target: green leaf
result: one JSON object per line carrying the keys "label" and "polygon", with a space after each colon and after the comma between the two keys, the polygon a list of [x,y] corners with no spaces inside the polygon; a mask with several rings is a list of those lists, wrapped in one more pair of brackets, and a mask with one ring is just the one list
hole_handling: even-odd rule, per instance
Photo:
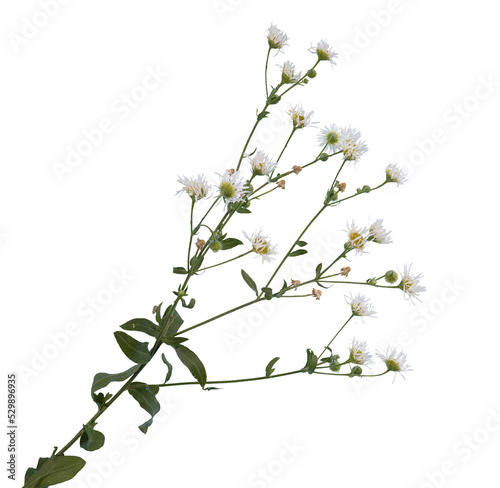
{"label": "green leaf", "polygon": [[256,294],[258,297],[258,291],[257,286],[251,277],[242,269],[241,272],[242,276],[244,280],[247,284]]}
{"label": "green leaf", "polygon": [[35,471],[31,471],[32,474],[29,477],[25,482],[24,488],[43,488],[64,482],[71,479],[85,466],[85,462],[82,458],[75,456],[61,456],[52,457],[43,462]]}
{"label": "green leaf", "polygon": [[322,263],[321,263],[319,264],[318,264],[315,270],[315,275],[316,279],[319,279],[321,276],[322,267]]}
{"label": "green leaf", "polygon": [[265,376],[268,378],[270,377],[275,370],[273,367],[280,358],[278,357],[276,357],[270,361],[266,367],[266,372]]}
{"label": "green leaf", "polygon": [[175,274],[179,274],[183,275],[188,274],[188,271],[183,267],[174,267],[173,269],[173,273]]}
{"label": "green leaf", "polygon": [[222,246],[222,250],[228,250],[233,248],[239,245],[243,245],[243,242],[235,238],[228,238],[221,241]]}
{"label": "green leaf", "polygon": [[158,324],[161,326],[162,316],[161,311],[162,303],[161,303],[157,306],[156,310],[156,314],[155,317]]}
{"label": "green leaf", "polygon": [[307,245],[307,242],[298,240],[295,244],[300,247],[303,247]]}
{"label": "green leaf", "polygon": [[132,361],[138,364],[144,364],[148,362],[151,358],[148,347],[148,343],[144,342],[141,343],[129,335],[125,333],[120,331],[116,331],[114,335],[123,353]]}
{"label": "green leaf", "polygon": [[306,254],[308,251],[304,249],[301,249],[294,251],[289,254],[289,257],[294,257]]}
{"label": "green leaf", "polygon": [[168,336],[173,336],[177,333],[184,321],[183,320],[180,316],[176,310],[165,316],[165,320],[170,317],[170,322],[165,331],[165,335]]}
{"label": "green leaf", "polygon": [[151,321],[147,319],[143,318],[140,318],[131,320],[120,326],[123,330],[132,331],[142,332],[155,338],[158,338],[159,334],[159,329],[157,325]]}
{"label": "green leaf", "polygon": [[201,361],[195,353],[185,346],[181,345],[176,345],[174,348],[180,360],[189,370],[193,376],[200,384],[203,388],[205,385],[207,380],[207,376],[205,368]]}
{"label": "green leaf", "polygon": [[96,398],[95,392],[107,386],[112,382],[119,382],[124,381],[134,374],[139,369],[140,365],[135,365],[127,370],[123,372],[115,374],[101,373],[95,374],[91,389],[91,394],[95,402]]}
{"label": "green leaf", "polygon": [[263,287],[262,290],[263,294],[264,292],[264,296],[267,300],[271,300],[273,297],[273,293],[271,288],[267,287]]}
{"label": "green leaf", "polygon": [[170,379],[172,374],[173,368],[172,366],[166,358],[165,354],[163,353],[162,352],[161,358],[164,363],[167,367],[168,368],[166,377],[164,383],[167,383]]}
{"label": "green leaf", "polygon": [[262,111],[262,112],[258,114],[257,119],[259,121],[260,121],[265,118],[267,117],[270,112],[268,111]]}
{"label": "green leaf", "polygon": [[190,271],[193,273],[197,272],[200,268],[204,260],[204,256],[203,255],[199,256],[196,255],[191,258],[190,263]]}
{"label": "green leaf", "polygon": [[135,382],[130,385],[128,390],[132,397],[138,402],[140,406],[150,414],[151,418],[139,426],[139,428],[145,435],[149,427],[152,424],[154,416],[160,411],[160,405],[155,395],[159,392],[159,388],[160,387],[137,382]]}
{"label": "green leaf", "polygon": [[196,300],[193,298],[191,298],[190,303],[189,301],[188,305],[183,297],[180,298],[182,306],[185,308],[191,309],[194,308],[195,304],[196,304]]}
{"label": "green leaf", "polygon": [[187,341],[188,339],[189,338],[174,336],[166,336],[161,338],[161,341],[168,345],[172,345],[171,346],[180,344]]}
{"label": "green leaf", "polygon": [[237,213],[244,214],[249,214],[252,212],[248,209],[243,207],[238,207],[236,211]]}
{"label": "green leaf", "polygon": [[88,425],[88,424],[83,426],[84,432],[80,438],[80,447],[88,451],[94,451],[100,449],[104,445],[105,439],[104,434],[94,429],[94,426]]}
{"label": "green leaf", "polygon": [[318,360],[317,356],[315,355],[311,349],[307,349],[307,360],[306,364],[304,368],[305,369],[307,370],[308,374],[313,374],[317,366]]}

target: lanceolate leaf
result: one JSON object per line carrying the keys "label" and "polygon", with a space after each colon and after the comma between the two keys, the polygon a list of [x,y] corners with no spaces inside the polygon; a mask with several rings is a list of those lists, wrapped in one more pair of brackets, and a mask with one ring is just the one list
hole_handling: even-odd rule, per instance
{"label": "lanceolate leaf", "polygon": [[166,336],[173,336],[176,334],[183,323],[184,322],[176,310],[175,310],[169,315],[171,315],[170,322],[167,327],[165,333]]}
{"label": "lanceolate leaf", "polygon": [[235,238],[228,238],[221,241],[222,246],[222,250],[228,250],[233,248],[239,245],[243,245],[243,242]]}
{"label": "lanceolate leaf", "polygon": [[147,334],[157,339],[159,335],[159,329],[157,325],[151,321],[147,319],[143,318],[140,318],[131,320],[120,326],[123,330],[132,331],[142,332]]}
{"label": "lanceolate leaf", "polygon": [[241,273],[244,280],[251,289],[258,295],[258,291],[257,286],[251,277],[250,277],[242,268]]}
{"label": "lanceolate leaf", "polygon": [[134,374],[139,369],[140,365],[135,365],[127,370],[123,372],[115,374],[101,373],[95,374],[91,389],[91,394],[95,402],[95,392],[107,386],[112,382],[119,382],[124,381]]}
{"label": "lanceolate leaf", "polygon": [[160,411],[160,405],[156,398],[156,394],[159,392],[159,387],[136,382],[131,384],[128,390],[132,397],[137,400],[140,406],[151,415],[150,419],[139,426],[139,428],[143,433],[147,433],[148,428],[152,424],[154,416]]}
{"label": "lanceolate leaf", "polygon": [[80,438],[80,446],[84,449],[88,451],[94,451],[100,449],[104,445],[105,439],[104,434],[96,430],[95,430],[93,426],[87,424],[83,426],[84,428],[84,432]]}
{"label": "lanceolate leaf", "polygon": [[161,341],[168,345],[174,346],[182,343],[187,341],[189,339],[185,337],[175,336],[166,336],[161,339]]}
{"label": "lanceolate leaf", "polygon": [[311,349],[307,349],[307,361],[305,366],[304,369],[306,369],[309,374],[313,374],[317,366],[318,360],[317,356],[315,355]]}
{"label": "lanceolate leaf", "polygon": [[303,247],[307,245],[307,242],[298,240],[295,244],[300,247]]}
{"label": "lanceolate leaf", "polygon": [[123,353],[132,361],[138,364],[144,364],[148,362],[151,358],[148,347],[148,343],[144,342],[141,343],[129,335],[120,331],[116,331],[114,335]]}
{"label": "lanceolate leaf", "polygon": [[176,345],[174,348],[178,356],[181,361],[189,370],[193,376],[200,384],[203,388],[205,385],[207,380],[207,376],[205,368],[201,361],[195,353],[185,346],[181,345]]}
{"label": "lanceolate leaf", "polygon": [[85,461],[77,456],[61,456],[63,455],[51,457],[44,462],[34,471],[30,471],[32,474],[25,480],[25,484],[23,488],[42,488],[47,487],[67,481],[73,478],[85,465]]}
{"label": "lanceolate leaf", "polygon": [[167,367],[168,368],[166,377],[164,383],[167,383],[170,379],[172,374],[173,368],[172,366],[166,358],[165,354],[163,353],[162,352],[161,358],[164,363]]}
{"label": "lanceolate leaf", "polygon": [[266,372],[265,376],[268,377],[270,377],[275,370],[273,367],[277,362],[280,358],[278,357],[276,357],[270,361],[266,367]]}
{"label": "lanceolate leaf", "polygon": [[289,254],[289,257],[294,257],[306,254],[308,251],[304,249],[301,249],[294,251]]}

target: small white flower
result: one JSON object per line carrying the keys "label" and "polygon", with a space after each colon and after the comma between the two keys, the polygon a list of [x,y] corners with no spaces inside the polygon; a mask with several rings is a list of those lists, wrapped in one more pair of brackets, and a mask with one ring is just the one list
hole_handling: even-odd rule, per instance
{"label": "small white flower", "polygon": [[423,274],[415,275],[411,275],[411,265],[404,264],[404,270],[402,274],[402,278],[399,286],[403,291],[411,300],[414,298],[419,299],[417,296],[427,289],[419,284]]}
{"label": "small white flower", "polygon": [[196,201],[208,197],[209,191],[209,185],[207,181],[203,175],[198,175],[198,178],[191,178],[186,176],[178,177],[178,182],[184,187],[175,194],[185,192],[192,198]]}
{"label": "small white flower", "polygon": [[275,258],[270,257],[277,254],[276,247],[277,246],[273,246],[270,241],[268,236],[262,235],[262,229],[258,230],[260,231],[255,231],[250,237],[244,230],[243,232],[244,236],[249,240],[252,246],[252,250],[256,253],[261,256],[263,261],[269,262]]}
{"label": "small white flower", "polygon": [[349,161],[358,161],[365,152],[369,149],[365,142],[361,141],[361,133],[357,130],[348,126],[340,129],[338,133],[339,137],[338,148],[343,151],[345,159]]}
{"label": "small white flower", "polygon": [[369,235],[368,239],[376,243],[381,244],[388,244],[393,242],[390,236],[391,231],[387,231],[383,225],[383,219],[379,219],[369,226]]}
{"label": "small white flower", "polygon": [[350,304],[353,315],[357,316],[366,317],[374,316],[376,313],[372,305],[369,300],[364,295],[358,294],[353,297],[352,294],[348,297],[346,297],[348,303]]}
{"label": "small white flower", "polygon": [[242,201],[246,193],[245,182],[241,175],[240,171],[234,171],[226,170],[224,174],[220,175],[220,182],[218,187],[220,194],[226,203],[232,203]]}
{"label": "small white flower", "polygon": [[274,24],[272,24],[268,29],[267,37],[269,45],[271,49],[277,49],[280,51],[282,51],[284,47],[288,45],[288,36]]}
{"label": "small white flower", "polygon": [[259,150],[248,160],[250,164],[254,174],[259,175],[269,175],[277,168],[277,163],[272,161],[264,152]]}
{"label": "small white flower", "polygon": [[359,227],[352,220],[351,224],[347,223],[348,242],[352,248],[356,250],[357,253],[363,253],[365,249],[367,243],[368,235],[368,229]]}
{"label": "small white flower", "polygon": [[339,142],[339,129],[336,124],[332,124],[329,126],[325,126],[321,131],[317,138],[319,144],[321,148],[325,148],[324,150],[330,153],[336,152],[336,149]]}
{"label": "small white flower", "polygon": [[301,73],[296,73],[295,70],[295,66],[292,62],[288,61],[287,61],[283,64],[282,69],[282,81],[287,84],[290,83],[294,83],[298,81],[301,77]]}
{"label": "small white flower", "polygon": [[397,165],[393,163],[386,166],[386,178],[388,182],[395,182],[399,185],[404,183],[407,179],[407,173],[397,166]]}
{"label": "small white flower", "polygon": [[368,344],[364,341],[359,341],[353,338],[350,348],[349,357],[349,362],[360,365],[367,365],[372,363],[372,356],[368,349]]}
{"label": "small white flower", "polygon": [[399,351],[395,348],[388,347],[387,352],[384,354],[377,351],[377,355],[385,364],[388,370],[393,372],[400,373],[411,371],[410,365],[407,362],[407,356],[404,352]]}
{"label": "small white flower", "polygon": [[333,65],[337,63],[333,60],[339,56],[330,46],[325,40],[322,40],[317,43],[316,47],[310,47],[310,52],[316,53],[320,61],[329,61]]}
{"label": "small white flower", "polygon": [[314,124],[312,121],[312,117],[315,115],[313,111],[306,113],[303,109],[301,104],[299,104],[294,107],[291,107],[289,111],[287,112],[291,119],[293,126],[297,129],[301,129]]}

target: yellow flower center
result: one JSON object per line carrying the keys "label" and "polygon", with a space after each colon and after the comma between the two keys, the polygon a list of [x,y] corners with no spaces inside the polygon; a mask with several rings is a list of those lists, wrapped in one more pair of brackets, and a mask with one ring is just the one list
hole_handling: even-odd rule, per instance
{"label": "yellow flower center", "polygon": [[225,199],[233,198],[236,194],[236,190],[234,186],[229,182],[222,182],[219,187],[221,196]]}
{"label": "yellow flower center", "polygon": [[362,235],[356,232],[353,232],[349,233],[349,240],[352,245],[358,249],[362,250],[364,247],[364,240]]}

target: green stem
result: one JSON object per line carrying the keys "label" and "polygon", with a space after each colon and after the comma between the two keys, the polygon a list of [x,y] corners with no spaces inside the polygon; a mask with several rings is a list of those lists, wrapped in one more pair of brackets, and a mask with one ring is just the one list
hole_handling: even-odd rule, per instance
{"label": "green stem", "polygon": [[328,344],[324,349],[322,353],[318,356],[318,360],[321,359],[321,358],[330,346],[340,333],[354,316],[354,314],[351,314],[351,315],[349,318],[342,326],[337,332]]}
{"label": "green stem", "polygon": [[[333,376],[351,376],[351,374],[347,373],[328,373],[315,371],[314,374],[328,375]],[[384,375],[388,373],[390,370],[386,370],[385,372],[377,374],[367,375],[355,375],[358,377],[379,377]]]}
{"label": "green stem", "polygon": [[192,245],[193,235],[194,235],[193,230],[193,214],[195,202],[195,200],[192,196],[192,201],[190,215],[190,235],[188,248],[187,259],[187,269],[189,273],[190,265],[191,249]]}
{"label": "green stem", "polygon": [[204,271],[230,262],[236,260],[249,254],[254,251],[250,250],[240,255],[214,265],[208,266],[199,270],[198,272]]}
{"label": "green stem", "polygon": [[271,47],[269,47],[266,58],[265,71],[265,84],[266,96],[266,100],[269,96],[268,91],[268,63],[270,55],[271,49]]}

